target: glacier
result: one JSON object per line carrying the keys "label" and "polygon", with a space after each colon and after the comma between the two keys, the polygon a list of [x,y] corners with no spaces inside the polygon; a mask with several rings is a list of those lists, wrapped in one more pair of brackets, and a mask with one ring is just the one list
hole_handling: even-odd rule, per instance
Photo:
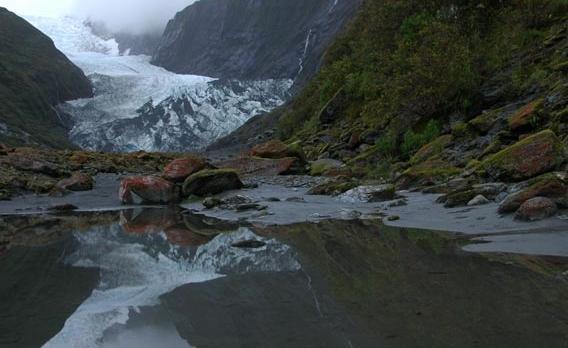
{"label": "glacier", "polygon": [[72,101],[59,106],[58,110],[68,115],[71,120],[69,136],[72,142],[85,150],[117,152],[150,151],[179,152],[200,150],[219,138],[228,134],[254,116],[267,112],[283,104],[289,97],[292,80],[239,81],[233,80],[221,80],[210,77],[176,74],[150,64],[151,57],[142,55],[120,55],[118,44],[114,39],[98,37],[83,20],[71,17],[54,18],[40,17],[25,17],[29,22],[50,37],[56,46],[60,50],[87,75],[93,84],[95,97]]}

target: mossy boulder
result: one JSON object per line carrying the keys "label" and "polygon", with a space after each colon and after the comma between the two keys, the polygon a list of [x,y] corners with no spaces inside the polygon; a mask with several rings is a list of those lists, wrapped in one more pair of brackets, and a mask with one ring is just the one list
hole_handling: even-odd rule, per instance
{"label": "mossy boulder", "polygon": [[200,196],[205,196],[217,194],[227,191],[239,189],[244,186],[239,177],[236,171],[229,169],[216,169],[214,170],[204,170],[192,175],[186,179],[183,185],[183,195],[186,197],[193,195]]}
{"label": "mossy boulder", "polygon": [[397,185],[401,188],[409,188],[415,186],[429,186],[443,183],[453,176],[460,174],[461,170],[440,159],[432,159],[422,163],[412,166],[403,172],[397,181]]}
{"label": "mossy boulder", "polygon": [[341,168],[345,167],[344,163],[340,161],[331,159],[319,159],[319,160],[312,162],[311,165],[310,175],[315,176],[320,176],[325,175],[334,171],[336,171]]}
{"label": "mossy boulder", "polygon": [[263,176],[290,175],[301,174],[305,173],[305,165],[298,157],[289,157],[278,159],[271,159],[255,157],[240,157],[233,159],[216,163],[215,166],[221,169],[234,169],[239,175],[246,176]]}
{"label": "mossy boulder", "polygon": [[265,143],[260,144],[253,147],[250,152],[250,156],[269,159],[280,159],[290,157],[295,157],[303,160],[305,157],[301,151],[299,144],[295,144],[292,146],[290,146],[281,141],[277,140],[272,140]]}
{"label": "mossy boulder", "polygon": [[308,191],[308,195],[325,195],[336,196],[348,191],[358,186],[358,182],[347,177],[341,177],[334,180],[327,181],[312,188]]}
{"label": "mossy boulder", "polygon": [[444,149],[446,147],[452,142],[453,138],[452,134],[446,134],[448,135],[443,135],[428,144],[425,145],[417,151],[410,161],[411,164],[416,164],[421,163],[431,158],[436,155],[440,154]]}
{"label": "mossy boulder", "polygon": [[535,197],[523,203],[520,207],[515,214],[515,219],[527,221],[536,221],[545,219],[555,215],[558,210],[558,208],[555,202],[548,198],[542,197]]}
{"label": "mossy boulder", "polygon": [[519,132],[526,131],[536,128],[541,121],[540,119],[542,116],[541,112],[543,104],[543,100],[539,99],[532,102],[524,106],[518,110],[510,117],[508,122],[510,127],[511,131],[515,132]]}
{"label": "mossy boulder", "polygon": [[566,155],[566,150],[563,144],[553,132],[549,130],[545,130],[522,140],[487,158],[481,163],[480,170],[486,175],[496,180],[500,180],[508,182],[513,182],[525,180],[550,171],[558,167],[565,161]]}
{"label": "mossy boulder", "polygon": [[497,120],[497,115],[493,112],[485,112],[471,120],[469,122],[470,127],[482,134],[486,134],[492,129],[495,124]]}
{"label": "mossy boulder", "polygon": [[526,201],[536,197],[546,197],[552,199],[557,204],[562,207],[568,207],[568,185],[564,179],[564,175],[555,173],[549,173],[533,179],[528,182],[528,186],[524,189],[508,196],[499,206],[499,213],[513,213]]}
{"label": "mossy boulder", "polygon": [[438,203],[443,203],[446,208],[451,208],[461,206],[465,206],[477,196],[477,193],[472,189],[463,191],[453,192],[443,196],[438,199]]}

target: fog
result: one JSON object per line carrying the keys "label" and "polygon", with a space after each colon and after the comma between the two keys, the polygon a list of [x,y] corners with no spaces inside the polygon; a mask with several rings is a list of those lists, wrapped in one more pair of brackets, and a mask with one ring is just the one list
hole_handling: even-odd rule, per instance
{"label": "fog", "polygon": [[163,29],[167,23],[176,13],[197,0],[0,0],[0,5],[20,15],[46,16],[51,17],[65,15],[71,15],[106,23],[107,27],[113,31],[124,31],[135,33],[151,32]]}
{"label": "fog", "polygon": [[178,12],[196,0],[75,0],[72,4],[69,12],[75,15],[106,23],[109,29],[113,31],[125,31],[133,33],[138,33],[162,30],[170,19]]}

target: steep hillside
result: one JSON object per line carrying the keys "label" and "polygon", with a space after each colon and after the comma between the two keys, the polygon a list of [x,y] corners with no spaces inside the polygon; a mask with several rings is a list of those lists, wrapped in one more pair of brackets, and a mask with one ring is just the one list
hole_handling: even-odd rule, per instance
{"label": "steep hillside", "polygon": [[161,42],[153,59],[153,63],[175,72],[225,78],[252,79],[268,79],[272,78],[295,79],[297,83],[302,84],[318,70],[322,54],[360,5],[360,0],[201,0],[183,10],[168,24]]}
{"label": "steep hillside", "polygon": [[[345,34],[334,43],[327,53],[322,71],[288,107],[278,112],[282,114],[277,128],[280,137],[291,142],[300,141],[309,159],[330,158],[344,161],[355,175],[396,179],[403,187],[412,184],[436,184],[457,174],[477,173],[491,177],[490,162],[495,162],[519,141],[545,130],[550,130],[566,143],[568,72],[568,3],[564,0],[461,1],[451,0],[426,1],[408,0],[366,0],[357,18]],[[493,176],[493,179],[516,180],[520,178]],[[560,169],[559,162],[547,169]],[[552,134],[552,143],[558,138]]]}
{"label": "steep hillside", "polygon": [[92,96],[92,89],[90,83],[79,68],[74,65],[56,48],[51,40],[27,22],[4,8],[0,9],[0,141],[10,144],[21,144],[26,143],[44,145],[55,147],[67,147],[71,146],[66,137],[67,133],[66,122],[57,112],[54,106],[64,101]]}

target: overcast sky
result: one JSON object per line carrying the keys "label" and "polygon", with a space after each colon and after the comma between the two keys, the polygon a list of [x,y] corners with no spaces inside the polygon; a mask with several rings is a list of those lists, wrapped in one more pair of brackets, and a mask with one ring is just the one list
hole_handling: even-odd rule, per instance
{"label": "overcast sky", "polygon": [[137,32],[161,29],[174,14],[197,0],[0,0],[0,5],[20,15],[47,16],[51,17],[63,15],[73,15],[106,22],[112,30],[127,30],[133,32]]}

